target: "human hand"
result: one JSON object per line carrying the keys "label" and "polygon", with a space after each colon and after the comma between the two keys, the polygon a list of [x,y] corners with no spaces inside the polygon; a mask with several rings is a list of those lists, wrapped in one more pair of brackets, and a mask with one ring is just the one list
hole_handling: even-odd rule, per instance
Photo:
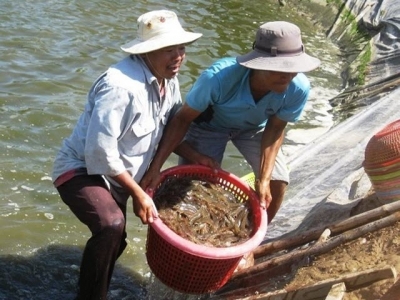
{"label": "human hand", "polygon": [[269,206],[272,200],[272,198],[269,181],[260,181],[258,178],[255,182],[255,189],[258,194],[260,203],[260,206],[264,209],[268,209]]}
{"label": "human hand", "polygon": [[212,158],[206,155],[200,154],[199,154],[196,160],[196,163],[201,165],[209,167],[215,170],[220,169],[220,165],[217,161]]}
{"label": "human hand", "polygon": [[160,181],[160,172],[159,170],[155,170],[149,169],[142,178],[140,182],[140,185],[142,189],[151,195],[156,188]]}
{"label": "human hand", "polygon": [[148,194],[144,193],[143,194],[142,196],[137,198],[133,198],[133,211],[141,220],[143,224],[149,224],[153,222],[155,218],[158,218],[158,213],[155,205],[153,200]]}

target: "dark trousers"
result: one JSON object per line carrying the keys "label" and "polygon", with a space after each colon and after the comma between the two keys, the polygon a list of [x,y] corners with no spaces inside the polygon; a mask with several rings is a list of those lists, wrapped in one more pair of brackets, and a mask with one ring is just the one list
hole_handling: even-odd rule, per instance
{"label": "dark trousers", "polygon": [[119,203],[113,198],[104,180],[101,176],[93,175],[80,175],[74,177],[57,188],[62,199],[81,222],[88,226],[92,234],[91,238],[87,242],[84,250],[80,269],[79,290],[77,299],[83,300],[104,300],[106,299],[109,286],[116,260],[122,253],[127,245],[126,240],[126,206]]}

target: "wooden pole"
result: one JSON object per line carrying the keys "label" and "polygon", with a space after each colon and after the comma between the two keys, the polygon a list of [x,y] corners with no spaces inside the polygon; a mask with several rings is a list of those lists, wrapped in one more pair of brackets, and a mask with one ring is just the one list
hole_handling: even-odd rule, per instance
{"label": "wooden pole", "polygon": [[[320,281],[316,283],[295,288],[283,289],[255,295],[254,291],[249,291],[248,286],[240,290],[241,291],[236,290],[232,292],[222,293],[215,298],[211,297],[210,299],[238,299],[233,297],[241,295],[243,296],[239,299],[248,300],[254,300],[258,299],[269,300],[284,299],[288,300],[303,299],[315,299],[338,300],[342,299],[343,295],[346,290],[356,290],[360,288],[371,284],[381,280],[390,279],[394,281],[397,275],[395,267],[389,266],[381,268],[375,268],[353,273],[351,273]],[[339,285],[334,289],[334,285]],[[393,300],[398,300],[398,298],[393,298]]]}
{"label": "wooden pole", "polygon": [[325,229],[329,228],[331,232],[331,236],[334,236],[345,231],[358,227],[394,213],[395,212],[400,211],[400,201],[396,201],[396,202],[384,205],[375,209],[371,210],[334,224],[321,226],[317,229],[310,230],[292,237],[290,237],[263,244],[256,248],[253,252],[255,259],[286,249],[294,248],[298,246],[306,244],[319,238]]}
{"label": "wooden pole", "polygon": [[286,254],[279,256],[245,269],[235,272],[232,277],[231,281],[239,280],[245,277],[248,278],[256,274],[261,273],[276,265],[291,263],[300,260],[307,256],[318,255],[325,253],[344,243],[355,239],[367,233],[375,231],[394,224],[400,220],[400,212],[396,212],[384,218],[353,229],[343,233],[328,240],[326,242],[318,243],[306,249],[295,250]]}

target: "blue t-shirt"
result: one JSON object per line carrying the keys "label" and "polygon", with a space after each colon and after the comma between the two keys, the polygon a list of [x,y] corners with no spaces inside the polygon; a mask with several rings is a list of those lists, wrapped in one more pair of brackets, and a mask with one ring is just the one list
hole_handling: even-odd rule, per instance
{"label": "blue t-shirt", "polygon": [[224,58],[217,61],[201,74],[187,95],[186,102],[190,108],[203,112],[196,120],[197,124],[206,129],[223,131],[252,129],[265,127],[269,117],[275,115],[280,119],[289,122],[294,122],[298,120],[309,95],[310,85],[309,81],[305,75],[301,73],[297,74],[293,79],[284,93],[276,93],[271,91],[256,103],[254,100],[250,90],[250,83],[249,78],[251,70],[238,64],[235,58]]}

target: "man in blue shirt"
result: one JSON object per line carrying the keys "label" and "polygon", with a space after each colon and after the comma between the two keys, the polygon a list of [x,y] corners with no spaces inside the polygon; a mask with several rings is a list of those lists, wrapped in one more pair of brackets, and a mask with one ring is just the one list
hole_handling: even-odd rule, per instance
{"label": "man in blue shirt", "polygon": [[162,165],[172,151],[181,156],[180,164],[192,163],[205,165],[215,168],[220,167],[228,140],[232,142],[251,166],[256,176],[255,188],[258,193],[261,206],[267,209],[269,222],[272,220],[281,205],[289,178],[288,170],[281,149],[285,128],[288,122],[296,122],[299,118],[309,95],[310,83],[303,73],[318,68],[320,60],[305,54],[300,29],[290,22],[277,21],[264,23],[258,28],[252,51],[236,58],[224,58],[216,62],[201,74],[186,97],[186,102],[167,127],[156,154],[148,171],[142,179],[141,184],[142,188],[154,188]]}

